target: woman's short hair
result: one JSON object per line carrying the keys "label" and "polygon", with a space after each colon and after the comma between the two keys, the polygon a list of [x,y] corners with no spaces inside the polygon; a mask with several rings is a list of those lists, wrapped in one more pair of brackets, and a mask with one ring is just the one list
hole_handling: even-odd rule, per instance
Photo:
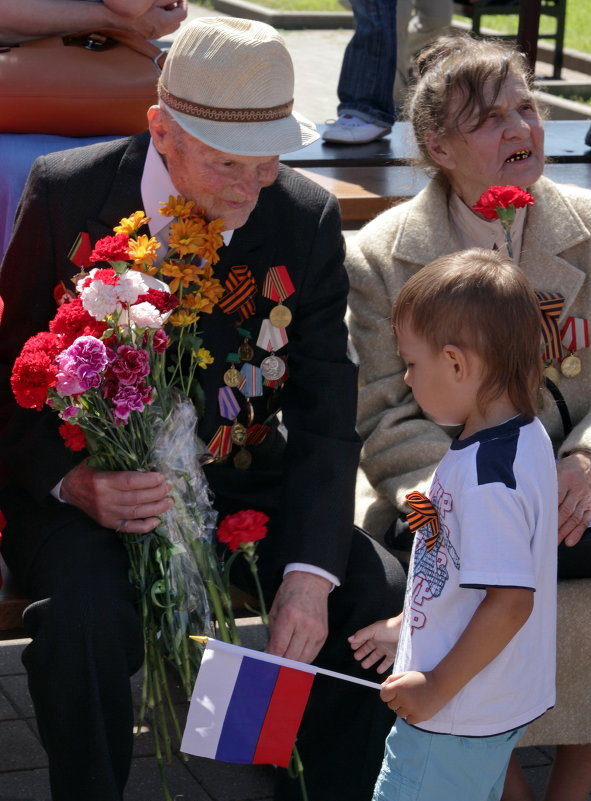
{"label": "woman's short hair", "polygon": [[419,162],[422,166],[439,168],[430,157],[426,144],[427,133],[441,135],[459,130],[470,121],[470,130],[475,130],[483,124],[509,73],[521,75],[531,91],[534,76],[524,55],[507,42],[493,39],[474,39],[468,34],[457,34],[442,37],[421,52],[417,59],[418,80],[406,103],[405,116],[411,121],[420,154]]}
{"label": "woman's short hair", "polygon": [[536,296],[525,276],[511,259],[491,250],[475,248],[441,257],[415,273],[403,286],[394,306],[392,320],[395,334],[405,324],[437,351],[450,343],[474,353],[483,361],[484,373],[476,400],[480,411],[484,411],[490,402],[506,392],[518,411],[532,418],[537,412],[542,370],[541,347],[541,317]]}

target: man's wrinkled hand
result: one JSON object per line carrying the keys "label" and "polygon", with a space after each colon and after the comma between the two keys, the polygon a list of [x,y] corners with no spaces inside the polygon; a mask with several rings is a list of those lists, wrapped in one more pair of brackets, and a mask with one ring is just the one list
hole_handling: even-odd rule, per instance
{"label": "man's wrinkled hand", "polygon": [[151,531],[160,523],[160,516],[174,505],[169,495],[170,486],[161,474],[153,472],[115,471],[101,471],[90,468],[85,461],[74,468],[64,477],[61,487],[61,499],[66,502],[80,509],[104,527],[130,533],[142,534]]}
{"label": "man's wrinkled hand", "polygon": [[278,590],[269,614],[270,640],[267,650],[272,654],[308,663],[314,660],[324,643],[328,634],[328,608],[327,599],[332,586],[331,582],[324,578],[315,574],[299,571],[292,571],[287,574]]}
{"label": "man's wrinkled hand", "polygon": [[576,451],[557,462],[558,489],[558,542],[564,541],[565,545],[572,546],[577,543],[591,521],[591,453]]}

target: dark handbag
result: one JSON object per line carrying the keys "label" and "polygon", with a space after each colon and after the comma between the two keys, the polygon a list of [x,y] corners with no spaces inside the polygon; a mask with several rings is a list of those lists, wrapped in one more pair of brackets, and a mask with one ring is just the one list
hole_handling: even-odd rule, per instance
{"label": "dark handbag", "polygon": [[136,34],[111,29],[95,33],[84,33],[73,36],[44,38],[0,47],[0,132],[15,133],[38,133],[69,136],[127,135],[140,132],[147,127],[146,114],[148,107],[157,101],[157,83],[166,53]]}

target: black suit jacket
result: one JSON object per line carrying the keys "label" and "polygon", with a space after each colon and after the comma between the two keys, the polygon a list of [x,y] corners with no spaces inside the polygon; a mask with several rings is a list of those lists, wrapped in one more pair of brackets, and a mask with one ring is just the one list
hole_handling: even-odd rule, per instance
{"label": "black suit jacket", "polygon": [[[273,514],[278,563],[298,561],[314,564],[344,579],[351,537],[355,474],[360,444],[355,429],[356,399],[356,371],[346,355],[347,334],[344,322],[348,284],[343,265],[343,247],[337,203],[330,194],[283,166],[275,184],[261,191],[259,202],[245,225],[235,231],[229,247],[224,247],[214,274],[223,281],[232,265],[248,264],[259,289],[270,266],[285,265],[296,290],[286,301],[294,316],[288,329],[289,343],[280,353],[287,356],[289,375],[280,396],[287,443],[276,429],[254,453],[250,470],[236,470],[231,461],[207,467],[207,475],[221,509],[260,508]],[[110,233],[121,218],[142,207],[140,181],[150,136],[146,133],[131,138],[43,156],[34,164],[19,207],[15,231],[0,271],[0,293],[6,305],[0,333],[0,480],[5,489],[15,485],[30,495],[32,503],[41,502],[80,457],[66,450],[57,431],[59,420],[51,411],[26,411],[16,408],[9,386],[10,369],[26,338],[45,329],[56,310],[52,289],[62,280],[68,285],[77,269],[67,256],[79,232],[88,231],[92,242]],[[217,396],[229,352],[235,352],[241,340],[235,330],[236,320],[218,309],[202,317],[204,345],[211,350],[216,362],[199,376],[205,393],[205,409],[198,431],[206,443],[220,424],[229,422],[219,417]],[[244,324],[256,340],[261,324],[275,304],[257,292],[255,316]],[[255,422],[261,422],[267,415],[267,397],[255,401]],[[254,363],[259,364],[267,353],[256,347]]]}

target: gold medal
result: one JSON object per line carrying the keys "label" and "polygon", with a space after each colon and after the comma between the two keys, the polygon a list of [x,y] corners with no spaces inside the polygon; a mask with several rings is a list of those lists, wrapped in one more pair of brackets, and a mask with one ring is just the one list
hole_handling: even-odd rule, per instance
{"label": "gold medal", "polygon": [[581,371],[582,367],[580,358],[573,353],[571,353],[561,362],[560,371],[567,378],[575,378]]}
{"label": "gold medal", "polygon": [[286,328],[291,323],[292,317],[291,311],[283,304],[280,303],[272,309],[269,314],[269,319],[272,325],[277,328]]}
{"label": "gold medal", "polygon": [[561,375],[558,369],[551,363],[545,367],[543,371],[543,375],[555,384],[558,385],[561,379]]}
{"label": "gold medal", "polygon": [[252,462],[252,457],[249,451],[242,447],[239,452],[234,456],[233,461],[235,468],[239,469],[244,470],[249,468]]}
{"label": "gold medal", "polygon": [[238,354],[243,362],[247,362],[251,361],[254,355],[253,349],[249,342],[246,340],[238,347]]}
{"label": "gold medal", "polygon": [[223,379],[226,386],[234,388],[239,387],[242,382],[243,378],[241,374],[233,364],[224,374]]}
{"label": "gold medal", "polygon": [[232,426],[231,431],[231,439],[234,444],[241,446],[245,444],[247,437],[247,432],[246,427],[236,421]]}

